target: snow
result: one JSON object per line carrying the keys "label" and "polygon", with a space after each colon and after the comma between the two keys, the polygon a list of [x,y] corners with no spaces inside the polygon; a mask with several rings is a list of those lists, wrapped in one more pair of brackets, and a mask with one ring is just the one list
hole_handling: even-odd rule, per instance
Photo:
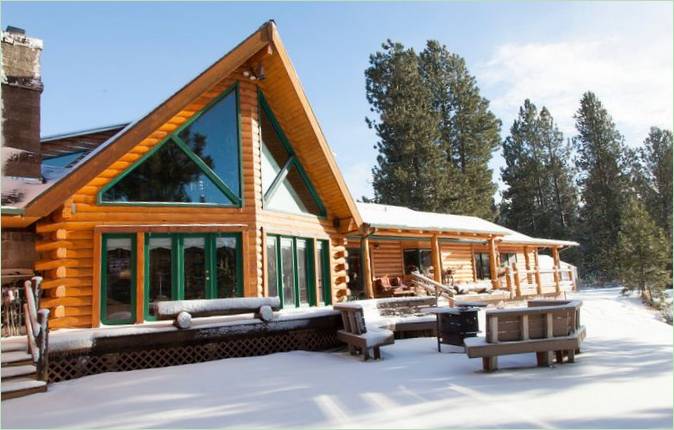
{"label": "snow", "polygon": [[280,308],[280,299],[277,297],[261,297],[257,298],[249,297],[244,298],[234,298],[201,300],[185,300],[165,301],[157,303],[157,313],[162,316],[173,316],[177,315],[181,312],[187,312],[191,314],[206,314],[210,313],[234,311],[246,310],[250,312],[256,311],[263,306],[270,306],[274,308]]}
{"label": "snow", "polygon": [[672,328],[656,319],[655,314],[643,306],[637,297],[621,297],[619,288],[583,290],[572,296],[584,301],[581,318],[588,331],[582,354],[576,356],[576,363],[537,369],[534,353],[499,357],[499,371],[488,374],[482,372],[480,359],[469,359],[462,353],[437,352],[435,338],[402,339],[382,349],[383,360],[363,362],[344,351],[322,352],[295,351],[264,356],[229,359],[175,367],[103,374],[52,384],[48,392],[2,402],[2,426],[6,428],[29,428],[52,427],[83,428],[305,427],[358,428],[496,427],[505,428],[672,428]]}
{"label": "snow", "polygon": [[387,228],[415,229],[492,234],[509,234],[509,229],[476,217],[416,211],[406,207],[368,203],[357,202],[357,208],[364,222],[374,227]]}

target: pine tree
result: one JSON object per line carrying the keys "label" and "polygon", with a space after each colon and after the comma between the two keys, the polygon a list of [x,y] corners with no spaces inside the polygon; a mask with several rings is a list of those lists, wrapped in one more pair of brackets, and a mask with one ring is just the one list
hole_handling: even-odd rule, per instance
{"label": "pine tree", "polygon": [[671,244],[672,236],[672,191],[673,187],[672,168],[672,147],[673,139],[671,131],[653,127],[644,142],[644,146],[640,151],[640,158],[645,170],[645,178],[647,186],[644,198],[651,215],[656,222],[666,233]]}
{"label": "pine tree", "polygon": [[624,210],[624,221],[618,236],[619,264],[618,274],[625,288],[637,290],[643,295],[646,290],[651,298],[658,292],[671,282],[671,274],[667,269],[670,261],[668,241],[663,231],[650,216],[644,205],[632,196],[628,200]]}
{"label": "pine tree", "polygon": [[504,193],[501,208],[501,221],[509,227],[533,236],[541,237],[570,238],[575,222],[577,207],[576,191],[573,182],[573,172],[569,164],[570,150],[547,108],[543,107],[540,112],[528,98],[520,109],[518,117],[513,123],[509,135],[503,142],[503,153],[506,165],[501,171],[502,180],[509,186]]}
{"label": "pine tree", "polygon": [[580,217],[578,233],[582,240],[583,272],[602,280],[611,280],[615,278],[618,262],[614,251],[618,241],[618,233],[621,229],[623,218],[621,210],[624,205],[629,185],[626,170],[625,150],[622,136],[617,130],[610,116],[594,93],[588,92],[583,95],[575,117],[578,134],[573,140],[577,155],[576,163],[580,173],[581,199]]}
{"label": "pine tree", "polygon": [[376,165],[373,169],[373,185],[376,202],[406,206],[417,210],[440,211],[446,188],[444,178],[446,171],[439,142],[438,118],[431,106],[431,93],[421,76],[416,52],[390,40],[382,45],[382,50],[370,56],[370,66],[366,71],[366,92],[371,111],[379,116],[378,120],[366,119],[369,126],[375,130],[379,139],[375,147],[379,152]]}
{"label": "pine tree", "polygon": [[495,211],[493,197],[497,187],[492,180],[492,171],[488,165],[494,151],[500,144],[500,122],[489,109],[489,102],[481,96],[475,78],[469,73],[464,59],[458,55],[450,53],[445,46],[431,39],[419,56],[419,62],[425,83],[431,92],[432,106],[439,120],[440,144],[447,162],[445,170],[446,190],[446,198],[441,205],[444,212],[473,215],[491,219],[495,218]]}

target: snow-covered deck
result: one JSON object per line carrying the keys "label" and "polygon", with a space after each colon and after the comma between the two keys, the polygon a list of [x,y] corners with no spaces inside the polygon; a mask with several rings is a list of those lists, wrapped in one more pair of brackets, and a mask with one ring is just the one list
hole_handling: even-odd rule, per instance
{"label": "snow-covered deck", "polygon": [[557,427],[672,428],[672,327],[661,322],[635,298],[620,298],[619,289],[580,291],[576,296],[584,301],[582,319],[588,330],[583,352],[574,364],[558,365],[554,368],[537,368],[534,354],[500,358],[502,370],[489,374],[482,373],[480,360],[469,360],[463,353],[436,352],[434,338],[403,339],[382,350],[384,361],[364,363],[342,352],[290,352],[257,357],[228,359],[184,366],[95,375],[51,385],[47,393],[2,402],[2,426],[8,428],[33,427],[126,428],[233,427],[345,427],[371,428],[436,427],[521,427],[552,428]]}

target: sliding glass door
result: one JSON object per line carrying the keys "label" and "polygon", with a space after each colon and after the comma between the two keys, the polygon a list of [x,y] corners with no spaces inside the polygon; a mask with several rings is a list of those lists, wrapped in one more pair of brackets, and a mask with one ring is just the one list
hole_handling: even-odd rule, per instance
{"label": "sliding glass door", "polygon": [[282,306],[286,308],[290,307],[307,306],[317,304],[315,286],[315,269],[314,248],[312,240],[294,237],[276,236],[269,235],[266,242],[267,288],[269,296],[279,296]]}
{"label": "sliding glass door", "polygon": [[156,319],[155,308],[156,302],[164,300],[185,300],[239,297],[243,295],[241,238],[239,233],[176,234],[148,233],[145,238],[145,319],[151,320]]}

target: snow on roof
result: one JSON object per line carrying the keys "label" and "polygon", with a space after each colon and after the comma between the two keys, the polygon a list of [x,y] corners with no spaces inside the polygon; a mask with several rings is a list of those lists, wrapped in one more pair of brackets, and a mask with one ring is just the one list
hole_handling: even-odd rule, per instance
{"label": "snow on roof", "polygon": [[82,130],[57,134],[46,136],[40,138],[41,143],[49,142],[50,141],[76,137],[84,135],[99,133],[125,127],[130,123],[128,121],[123,123],[115,124],[106,126],[98,127]]}
{"label": "snow on roof", "polygon": [[406,230],[426,230],[460,232],[501,235],[501,243],[558,246],[578,246],[577,242],[561,240],[534,238],[499,225],[477,217],[416,211],[406,207],[369,203],[358,202],[357,206],[364,222],[374,227],[387,228],[394,228]]}
{"label": "snow on roof", "polygon": [[43,182],[40,179],[32,178],[3,176],[2,183],[1,199],[3,212],[9,212],[12,210],[21,209],[49,186]]}
{"label": "snow on roof", "polygon": [[426,230],[460,232],[486,234],[505,235],[511,232],[504,227],[477,217],[416,211],[406,207],[369,203],[358,202],[357,206],[364,222],[374,227],[414,230]]}
{"label": "snow on roof", "polygon": [[526,235],[510,229],[506,229],[510,232],[502,237],[502,242],[512,244],[524,244],[558,246],[579,246],[578,242],[572,241],[551,239],[537,238]]}

